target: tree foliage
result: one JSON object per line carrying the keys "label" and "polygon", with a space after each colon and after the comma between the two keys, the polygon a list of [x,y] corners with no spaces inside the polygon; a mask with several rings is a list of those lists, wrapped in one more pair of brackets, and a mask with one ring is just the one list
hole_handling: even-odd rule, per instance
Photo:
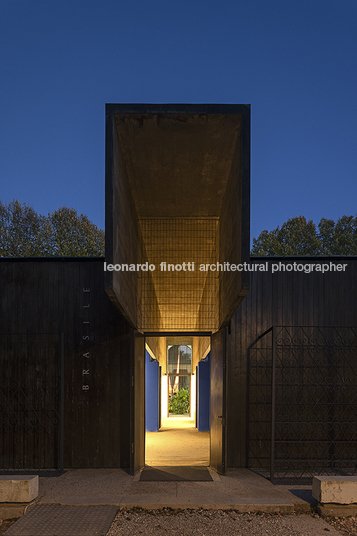
{"label": "tree foliage", "polygon": [[357,255],[357,217],[349,216],[344,216],[340,218],[335,222],[334,220],[322,218],[317,227],[312,220],[307,221],[305,217],[300,216],[290,219],[281,226],[269,232],[265,230],[261,232],[257,239],[253,239],[253,246],[251,254],[257,256],[321,255]]}
{"label": "tree foliage", "polygon": [[182,415],[188,414],[190,409],[189,390],[185,389],[186,388],[182,388],[177,392],[172,394],[169,398],[169,413],[173,414]]}
{"label": "tree foliage", "polygon": [[86,256],[91,257],[104,256],[104,231],[99,229],[83,213],[79,216],[74,208],[62,207],[46,216],[40,215],[31,207],[24,203],[22,204],[15,200],[6,205],[0,202],[0,257],[7,257]]}

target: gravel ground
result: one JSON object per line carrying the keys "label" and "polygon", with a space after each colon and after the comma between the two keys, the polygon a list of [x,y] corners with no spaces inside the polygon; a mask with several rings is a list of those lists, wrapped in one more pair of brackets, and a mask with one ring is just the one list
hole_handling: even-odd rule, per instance
{"label": "gravel ground", "polygon": [[0,535],[3,535],[8,528],[16,521],[18,520],[16,519],[13,519],[9,520],[0,520]]}
{"label": "gravel ground", "polygon": [[233,511],[211,510],[184,510],[178,511],[167,508],[162,510],[144,510],[136,508],[128,510],[121,510],[116,517],[113,522],[107,536],[165,535],[186,536],[196,535],[201,536],[221,535],[228,536],[265,536],[269,535],[276,536],[322,536],[328,534],[335,536],[341,534],[355,534],[348,532],[339,532],[341,527],[337,524],[338,531],[326,522],[316,514],[308,515],[249,514],[244,514]]}
{"label": "gravel ground", "polygon": [[[113,522],[107,536],[134,536],[143,534],[147,535],[204,536],[218,535],[233,536],[311,536],[330,535],[357,536],[357,518],[352,516],[346,517],[330,517],[320,518],[317,514],[307,515],[251,514],[241,514],[234,511],[206,510],[183,510],[179,511],[168,509],[147,511],[139,508],[127,510],[121,510]],[[4,533],[16,520],[0,521],[0,536]]]}
{"label": "gravel ground", "polygon": [[338,531],[342,535],[347,535],[352,536],[357,535],[357,518],[352,516],[346,517],[325,517],[324,519]]}

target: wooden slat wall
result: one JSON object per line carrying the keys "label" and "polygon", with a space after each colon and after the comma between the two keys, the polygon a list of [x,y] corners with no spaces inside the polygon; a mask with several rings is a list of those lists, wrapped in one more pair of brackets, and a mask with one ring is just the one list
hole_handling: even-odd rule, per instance
{"label": "wooden slat wall", "polygon": [[[1,333],[40,332],[65,333],[65,467],[130,467],[130,417],[127,407],[130,391],[130,327],[104,292],[103,259],[0,259],[0,311]],[[232,317],[228,338],[228,377],[227,394],[228,466],[245,467],[246,429],[246,401],[247,349],[262,332],[273,325],[357,325],[356,289],[357,283],[357,258],[331,258],[327,259],[293,259],[297,262],[331,262],[349,264],[345,272],[309,273],[292,272],[286,273],[257,272],[251,274],[251,290]],[[280,260],[288,264],[289,259],[269,259],[269,265]],[[89,391],[83,390],[83,385],[89,385]],[[89,375],[83,375],[83,370],[89,370]],[[89,350],[89,358],[82,357]],[[91,292],[82,292],[89,288]]]}
{"label": "wooden slat wall", "polygon": [[[350,257],[321,259],[304,257],[291,259],[277,258],[273,259],[261,258],[252,258],[252,262],[269,262],[269,272],[256,272],[251,274],[250,291],[236,311],[231,320],[228,338],[228,375],[227,396],[228,420],[227,424],[228,436],[228,467],[244,467],[246,459],[246,414],[247,354],[248,348],[260,334],[273,325],[316,325],[357,326],[357,309],[356,302],[357,280],[357,258]],[[314,272],[307,274],[299,272],[282,272],[271,274],[271,264],[279,261],[286,263],[319,263],[328,262],[349,264],[345,272],[327,272],[323,273]]]}
{"label": "wooden slat wall", "polygon": [[[130,422],[127,410],[128,391],[130,368],[130,330],[128,324],[113,305],[104,290],[103,269],[104,259],[0,259],[0,317],[2,333],[65,333],[65,428],[64,467],[130,467]],[[89,351],[89,358],[82,356]],[[83,370],[89,370],[89,374],[83,374]],[[83,389],[86,384],[90,390]],[[87,293],[82,289],[91,289]],[[82,307],[89,304],[89,308]]]}

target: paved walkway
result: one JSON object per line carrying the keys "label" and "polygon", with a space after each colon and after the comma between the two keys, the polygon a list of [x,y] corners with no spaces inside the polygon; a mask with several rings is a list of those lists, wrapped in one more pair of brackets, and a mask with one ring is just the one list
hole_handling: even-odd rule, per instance
{"label": "paved walkway", "polygon": [[317,516],[302,514],[297,515],[241,514],[234,511],[208,510],[184,510],[168,512],[164,510],[149,511],[141,510],[120,510],[116,516],[116,507],[100,506],[81,506],[37,505],[5,532],[5,536],[136,536],[140,535],[151,536],[190,536],[194,535],[209,536],[223,535],[228,536],[264,536],[268,534],[274,536],[323,536],[327,533],[331,536],[350,535],[356,532],[339,532],[325,521]]}
{"label": "paved walkway", "polygon": [[119,469],[80,469],[69,470],[59,477],[40,478],[40,492],[36,503],[41,504],[84,505],[114,505],[124,507],[141,506],[147,508],[156,508],[166,506],[174,508],[233,508],[242,511],[279,511],[287,513],[297,511],[310,512],[309,499],[312,493],[304,485],[297,488],[274,485],[269,481],[247,469],[230,469],[224,477],[213,472],[213,482],[153,482],[139,481],[139,475],[132,477],[123,470]]}
{"label": "paved walkway", "polygon": [[95,506],[77,507],[53,505],[37,505],[32,508],[21,518],[5,532],[5,536],[105,536],[110,528],[111,524],[117,513],[117,507],[111,506]]}
{"label": "paved walkway", "polygon": [[[40,477],[40,491],[39,496],[23,517],[6,532],[6,536],[105,536],[119,509],[138,507],[148,510],[162,509],[164,507],[175,509],[193,509],[232,510],[243,513],[251,512],[280,513],[292,515],[297,512],[310,515],[311,488],[306,486],[292,487],[274,485],[269,481],[247,469],[230,469],[224,477],[210,470],[213,481],[194,482],[172,481],[159,482],[139,481],[139,475],[131,476],[125,471],[120,469],[79,469],[67,471],[59,477]],[[154,465],[208,465],[209,455],[209,434],[196,432],[193,421],[181,419],[168,419],[163,422],[162,432],[147,434],[146,460]],[[121,521],[118,525],[122,525],[122,514],[118,514]],[[118,528],[117,533],[122,534]]]}
{"label": "paved walkway", "polygon": [[147,465],[209,465],[210,447],[210,436],[209,432],[199,432],[195,426],[194,420],[187,417],[176,417],[162,418],[162,425],[159,433],[155,432],[146,432],[146,446],[145,459]]}
{"label": "paved walkway", "polygon": [[[214,478],[212,482],[144,482],[120,469],[80,469],[67,471],[59,477],[40,478],[40,494],[33,506],[29,508],[25,515],[4,534],[9,536],[105,536],[119,509],[137,507],[151,510],[169,507],[177,511],[184,508],[197,509],[231,509],[235,515],[239,512],[266,512],[293,515],[296,511],[304,515],[305,523],[312,523],[310,530],[301,534],[316,534],[316,523],[310,515],[309,499],[311,492],[303,486],[296,488],[274,485],[260,476],[246,469],[230,469],[224,477],[213,473]],[[141,528],[138,532],[123,531],[123,523],[129,519],[125,512],[118,515],[109,534],[142,534]],[[140,523],[149,522],[150,515],[146,520],[145,515]],[[150,534],[155,534],[154,525]],[[206,530],[205,535],[211,534]],[[292,532],[286,534],[300,534]]]}

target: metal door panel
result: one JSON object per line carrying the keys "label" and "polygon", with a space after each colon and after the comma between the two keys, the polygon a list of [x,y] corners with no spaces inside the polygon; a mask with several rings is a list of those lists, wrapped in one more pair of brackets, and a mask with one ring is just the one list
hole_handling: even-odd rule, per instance
{"label": "metal door panel", "polygon": [[211,365],[210,369],[211,375],[210,412],[210,463],[211,467],[221,474],[225,474],[226,466],[226,405],[225,401],[226,383],[226,329],[224,328],[212,335],[211,340]]}
{"label": "metal door panel", "polygon": [[136,330],[132,330],[131,341],[131,398],[130,402],[131,412],[131,456],[130,471],[133,476],[141,470],[145,463],[145,340],[143,335]]}

